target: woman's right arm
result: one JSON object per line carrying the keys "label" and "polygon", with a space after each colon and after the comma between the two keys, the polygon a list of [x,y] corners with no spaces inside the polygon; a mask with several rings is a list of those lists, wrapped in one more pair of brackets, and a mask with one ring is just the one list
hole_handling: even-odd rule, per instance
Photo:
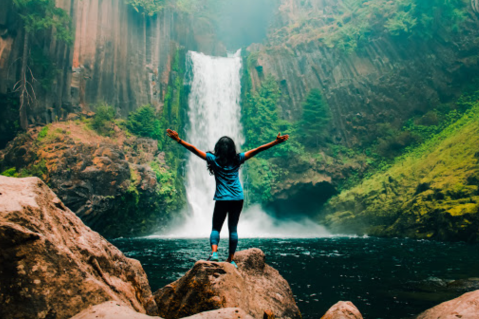
{"label": "woman's right arm", "polygon": [[263,151],[264,151],[274,146],[284,142],[289,139],[289,135],[285,135],[281,136],[280,132],[278,135],[275,140],[269,143],[263,145],[259,147],[246,152],[245,153],[245,160],[247,160],[252,157]]}

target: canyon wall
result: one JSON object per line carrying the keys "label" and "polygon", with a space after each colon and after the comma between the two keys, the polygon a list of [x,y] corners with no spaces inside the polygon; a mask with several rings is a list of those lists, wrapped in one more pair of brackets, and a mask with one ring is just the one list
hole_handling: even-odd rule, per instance
{"label": "canyon wall", "polygon": [[[466,20],[456,33],[449,34],[440,30],[429,39],[418,40],[410,36],[393,36],[384,34],[359,45],[357,49],[347,54],[325,44],[322,38],[330,32],[328,28],[341,6],[343,1],[315,0],[305,1],[290,0],[282,2],[270,31],[268,41],[261,45],[254,44],[247,49],[256,56],[251,67],[253,87],[258,87],[264,77],[269,74],[274,75],[287,97],[282,104],[283,116],[288,119],[298,119],[301,115],[302,109],[301,105],[311,88],[320,88],[329,103],[332,114],[332,130],[333,142],[349,146],[357,145],[377,137],[377,124],[392,123],[400,127],[404,121],[416,113],[424,113],[440,103],[448,102],[460,93],[463,85],[479,72],[479,25],[477,15],[473,12],[478,10],[477,1],[473,0],[466,15]],[[311,26],[318,30],[317,34],[307,31]],[[283,34],[288,33],[289,39]]]}
{"label": "canyon wall", "polygon": [[[210,24],[171,6],[165,8],[159,13],[152,16],[141,14],[123,1],[113,0],[57,0],[57,6],[64,9],[71,16],[74,41],[71,47],[55,39],[53,31],[46,32],[31,41],[39,45],[58,71],[50,88],[45,90],[36,85],[37,101],[29,109],[29,120],[31,124],[40,124],[63,118],[70,112],[92,110],[97,103],[105,102],[116,107],[120,115],[124,116],[141,105],[150,104],[160,109],[165,95],[168,84],[172,57],[180,47],[210,54],[224,55],[226,51],[218,42]],[[18,58],[22,56],[23,44],[23,32],[22,23],[13,5],[11,0],[0,0],[0,7],[7,9],[0,12],[0,94],[9,93],[20,78],[21,65]]]}

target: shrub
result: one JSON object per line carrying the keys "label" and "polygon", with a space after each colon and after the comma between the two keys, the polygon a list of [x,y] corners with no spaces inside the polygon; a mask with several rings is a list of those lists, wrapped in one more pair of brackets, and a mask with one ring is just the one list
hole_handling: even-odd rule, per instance
{"label": "shrub", "polygon": [[126,124],[127,129],[132,133],[139,136],[147,137],[159,140],[162,136],[161,131],[161,125],[159,120],[156,115],[155,109],[149,105],[141,107],[136,111],[130,113]]}
{"label": "shrub", "polygon": [[13,167],[13,168],[8,169],[2,172],[0,175],[10,177],[17,177],[18,175],[16,171],[16,168]]}
{"label": "shrub", "polygon": [[104,103],[103,103],[96,107],[96,113],[91,123],[91,127],[97,132],[101,135],[106,136],[110,136],[114,134],[114,130],[113,129],[116,112],[114,108]]}

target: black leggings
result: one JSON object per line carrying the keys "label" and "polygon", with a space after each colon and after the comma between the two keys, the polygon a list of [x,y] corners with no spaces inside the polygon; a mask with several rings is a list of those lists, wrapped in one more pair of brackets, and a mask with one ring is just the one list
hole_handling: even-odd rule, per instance
{"label": "black leggings", "polygon": [[210,245],[218,245],[220,240],[220,233],[228,212],[228,225],[230,237],[229,238],[229,251],[230,255],[235,253],[238,242],[238,238],[237,227],[239,219],[243,206],[243,200],[237,200],[233,201],[216,201],[213,214],[213,225],[210,240]]}

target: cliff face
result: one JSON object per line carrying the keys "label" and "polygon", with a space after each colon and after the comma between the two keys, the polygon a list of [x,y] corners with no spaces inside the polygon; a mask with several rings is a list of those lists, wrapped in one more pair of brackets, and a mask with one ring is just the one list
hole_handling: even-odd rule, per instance
{"label": "cliff face", "polygon": [[[29,123],[48,123],[56,119],[65,118],[68,113],[79,109],[88,110],[97,103],[103,101],[116,107],[122,116],[142,105],[150,104],[160,108],[164,100],[170,76],[172,58],[179,47],[203,52],[207,54],[225,55],[225,49],[218,42],[214,33],[209,25],[196,18],[192,14],[182,13],[172,7],[165,8],[159,13],[153,16],[144,15],[136,11],[123,1],[111,0],[102,1],[96,0],[57,0],[57,6],[64,9],[72,19],[74,42],[71,47],[55,40],[52,32],[45,32],[34,41],[60,72],[55,76],[52,86],[46,91],[36,86],[37,100],[29,111]],[[20,65],[18,58],[22,56],[23,44],[23,34],[22,23],[10,0],[0,0],[0,30],[2,34],[0,41],[0,94],[6,94],[20,78]]]}
{"label": "cliff face", "polygon": [[478,226],[479,222],[479,153],[477,147],[479,143],[479,100],[475,104],[462,118],[428,141],[399,160],[387,170],[376,174],[350,189],[331,199],[325,207],[322,223],[336,233],[349,233],[391,237],[404,236],[412,238],[479,242]]}
{"label": "cliff face", "polygon": [[[349,146],[359,145],[365,141],[369,141],[376,136],[378,123],[392,123],[398,126],[414,113],[423,113],[439,103],[447,102],[460,93],[462,84],[479,71],[479,26],[477,16],[477,1],[473,0],[466,14],[466,20],[456,33],[448,34],[440,30],[429,39],[419,40],[409,36],[395,36],[383,34],[358,44],[358,48],[346,53],[330,47],[337,43],[325,44],[324,40],[337,26],[332,22],[346,5],[341,1],[309,1],[290,0],[281,2],[275,23],[269,33],[269,40],[263,45],[252,45],[247,49],[255,55],[251,70],[253,87],[257,87],[265,75],[272,74],[279,80],[282,91],[289,96],[282,104],[283,117],[296,120],[301,114],[301,105],[311,88],[320,88],[328,101],[332,114],[332,133],[334,142]],[[355,14],[345,14],[340,23],[345,25]],[[360,24],[352,27],[360,29]]]}
{"label": "cliff face", "polygon": [[21,177],[34,175],[39,177],[51,186],[53,190],[65,204],[86,224],[103,235],[109,237],[145,235],[163,229],[172,213],[178,211],[184,204],[184,191],[175,184],[172,169],[165,164],[165,153],[158,151],[157,141],[145,138],[128,137],[116,126],[114,137],[102,137],[79,120],[51,124],[40,131],[32,129],[16,138],[0,153],[0,171],[9,176]]}

